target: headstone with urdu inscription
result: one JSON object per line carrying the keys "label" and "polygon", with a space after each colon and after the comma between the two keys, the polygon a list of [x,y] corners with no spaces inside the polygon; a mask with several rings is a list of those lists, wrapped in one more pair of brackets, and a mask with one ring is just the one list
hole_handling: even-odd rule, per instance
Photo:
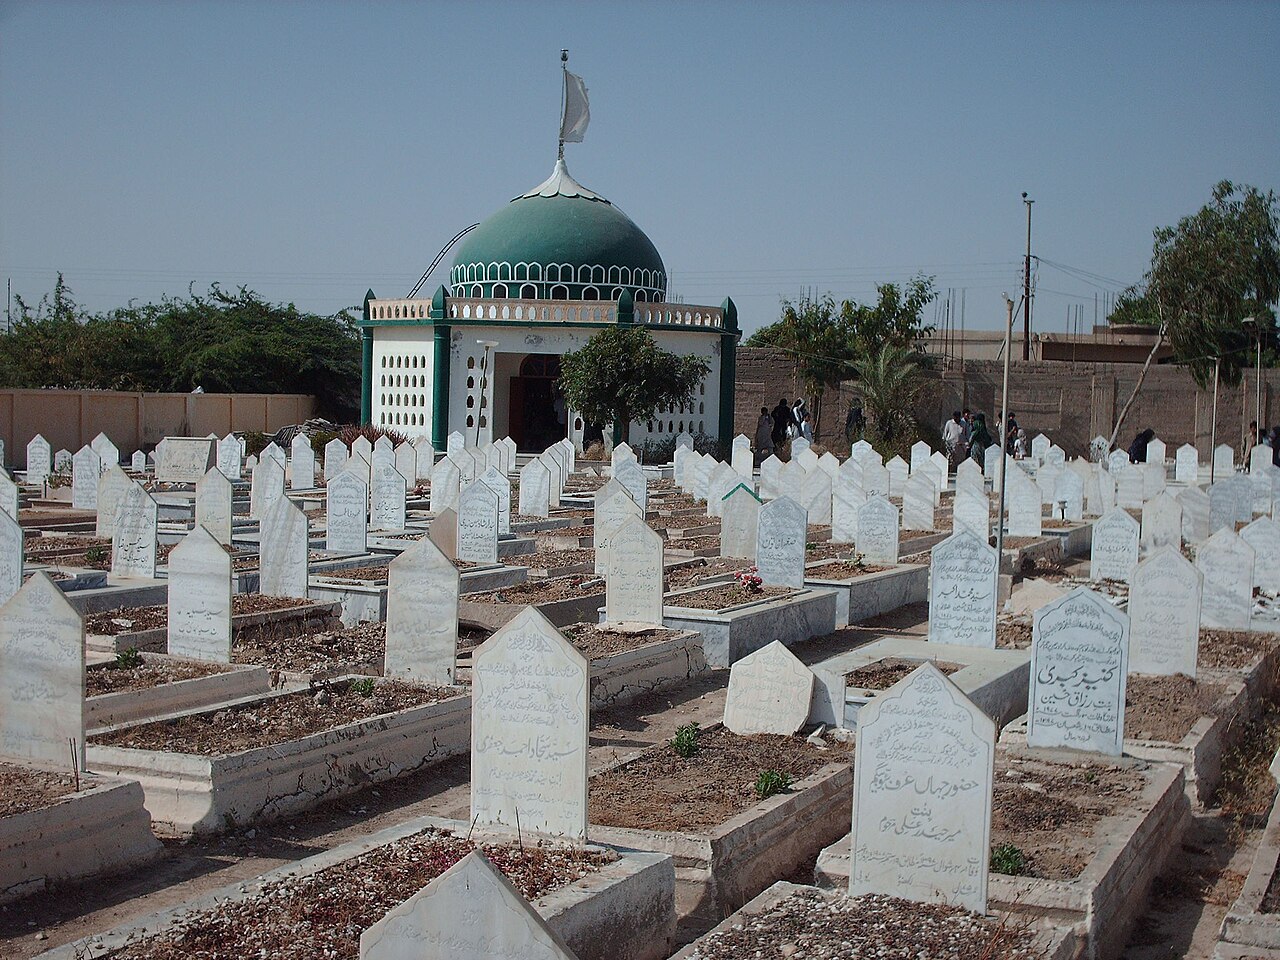
{"label": "headstone with urdu inscription", "polygon": [[897,508],[884,496],[876,496],[868,499],[859,509],[856,548],[867,564],[890,566],[898,563],[899,532],[899,516]]}
{"label": "headstone with urdu inscription", "polygon": [[429,539],[423,539],[399,555],[389,564],[386,627],[385,677],[400,677],[445,687],[455,682],[460,574],[452,561]]}
{"label": "headstone with urdu inscription", "polygon": [[1253,586],[1272,594],[1280,593],[1280,523],[1267,516],[1262,516],[1247,525],[1240,531],[1241,538],[1255,550]]}
{"label": "headstone with urdu inscription", "polygon": [[1033,614],[1033,636],[1026,740],[1031,747],[1067,747],[1119,756],[1123,749],[1125,701],[1129,645],[1129,618],[1100,595],[1080,587],[1061,598],[1043,606]]}
{"label": "headstone with urdu inscription", "polygon": [[1116,507],[1093,524],[1089,577],[1094,580],[1105,579],[1128,582],[1138,562],[1140,528],[1138,522],[1124,509]]}
{"label": "headstone with urdu inscription", "polygon": [[724,726],[733,733],[743,736],[758,734],[792,735],[807,723],[815,675],[779,639],[774,641],[736,661],[731,667],[723,717]]}
{"label": "headstone with urdu inscription", "polygon": [[1224,529],[1216,532],[1197,550],[1195,564],[1204,576],[1201,610],[1201,626],[1237,630],[1249,630],[1252,608],[1253,571],[1256,551],[1232,530]]}
{"label": "headstone with urdu inscription", "polygon": [[340,474],[326,485],[326,534],[325,551],[333,553],[362,554],[368,551],[368,490],[364,482],[356,472],[348,471]]}
{"label": "headstone with urdu inscription", "polygon": [[762,505],[758,515],[756,565],[758,574],[766,586],[803,587],[805,551],[807,530],[807,514],[799,503],[785,496]]}
{"label": "headstone with urdu inscription", "polygon": [[996,641],[996,609],[998,565],[996,550],[969,530],[962,528],[933,548],[930,569],[930,587],[928,639],[934,642],[995,649]]}
{"label": "headstone with urdu inscription", "polygon": [[622,485],[612,478],[593,493],[593,546],[595,553],[595,573],[608,575],[609,543],[613,534],[628,517],[643,517],[638,505]]}
{"label": "headstone with urdu inscription", "polygon": [[535,459],[526,464],[520,471],[519,496],[518,512],[521,516],[548,517],[550,508],[550,474],[545,464]]}
{"label": "headstone with urdu inscription", "polygon": [[23,531],[15,519],[4,510],[0,510],[0,605],[6,602],[21,588],[24,572]]}
{"label": "headstone with urdu inscription", "polygon": [[498,526],[498,496],[492,489],[478,479],[467,485],[459,496],[458,515],[458,548],[457,559],[482,564],[492,564],[497,562]]}
{"label": "headstone with urdu inscription", "polygon": [[407,479],[396,469],[394,459],[381,462],[374,470],[372,480],[370,523],[375,530],[401,530],[405,527],[406,513]]}
{"label": "headstone with urdu inscription", "polygon": [[[226,663],[230,663],[232,642],[232,559],[223,546],[204,528],[197,525],[171,552],[168,559],[168,595],[167,652],[172,656]],[[215,467],[210,472],[222,477]]]}
{"label": "headstone with urdu inscription", "polygon": [[723,502],[720,544],[722,557],[755,558],[757,551],[758,519],[762,501],[744,484],[738,484],[729,493]]}
{"label": "headstone with urdu inscription", "polygon": [[293,439],[291,443],[291,455],[289,475],[289,483],[290,489],[312,489],[315,485],[316,461],[315,455],[310,439],[305,434],[299,433]]}
{"label": "headstone with urdu inscription", "polygon": [[272,506],[262,522],[259,561],[259,593],[270,596],[307,598],[309,565],[308,523],[305,514],[286,497],[281,497]]}
{"label": "headstone with urdu inscription", "polygon": [[605,622],[609,624],[628,622],[660,626],[662,622],[664,585],[663,570],[663,541],[660,535],[648,527],[642,518],[634,516],[624,520],[611,536],[609,546],[610,556],[608,561],[609,575],[606,582],[605,603]]}
{"label": "headstone with urdu inscription", "polygon": [[233,519],[233,493],[231,481],[216,468],[211,468],[196,485],[194,501],[195,523],[197,527],[203,527],[217,542],[229,546],[232,541]]}
{"label": "headstone with urdu inscription", "polygon": [[1203,584],[1203,575],[1176,547],[1164,546],[1156,549],[1139,564],[1132,577],[1128,608],[1130,620],[1130,648],[1128,668],[1130,673],[1161,675],[1183,674],[1194,678],[1196,674]]}
{"label": "headstone with urdu inscription", "polygon": [[527,607],[474,651],[472,672],[471,823],[563,838],[581,843],[587,840],[587,762],[589,715],[589,664],[534,607]]}
{"label": "headstone with urdu inscription", "polygon": [[156,567],[158,505],[141,485],[131,482],[122,495],[116,507],[115,526],[112,538],[111,575],[119,577],[155,578]]}

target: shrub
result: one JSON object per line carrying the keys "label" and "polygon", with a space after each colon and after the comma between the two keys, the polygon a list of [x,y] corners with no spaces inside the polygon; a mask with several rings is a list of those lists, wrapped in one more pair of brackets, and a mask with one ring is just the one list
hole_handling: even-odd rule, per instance
{"label": "shrub", "polygon": [[791,787],[793,780],[789,774],[773,770],[768,770],[760,772],[755,785],[755,789],[758,796],[763,799],[785,791]]}
{"label": "shrub", "polygon": [[676,734],[671,743],[676,753],[683,758],[688,758],[694,755],[698,749],[698,739],[700,734],[699,723],[693,722],[677,728]]}
{"label": "shrub", "polygon": [[139,650],[135,647],[131,647],[117,652],[114,664],[115,668],[127,669],[141,666],[143,662],[143,658]]}
{"label": "shrub", "polygon": [[351,682],[349,689],[356,695],[366,698],[371,697],[376,687],[375,678],[368,677]]}
{"label": "shrub", "polygon": [[349,448],[354,441],[363,435],[372,444],[383,436],[388,437],[396,446],[406,441],[410,438],[401,432],[386,427],[367,424],[358,426],[350,425],[339,428],[337,435]]}
{"label": "shrub", "polygon": [[1011,843],[1002,843],[992,848],[990,859],[990,869],[994,872],[1007,876],[1020,876],[1026,871],[1027,865],[1026,857],[1020,849]]}
{"label": "shrub", "polygon": [[87,563],[94,564],[103,563],[109,558],[109,548],[104,545],[94,545],[87,548],[84,555]]}

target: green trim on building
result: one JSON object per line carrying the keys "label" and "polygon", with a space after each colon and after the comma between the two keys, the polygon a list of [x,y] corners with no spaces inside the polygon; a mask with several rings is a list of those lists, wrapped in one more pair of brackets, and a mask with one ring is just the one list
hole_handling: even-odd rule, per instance
{"label": "green trim on building", "polygon": [[727,449],[733,438],[736,391],[736,348],[739,335],[736,306],[731,298],[726,298],[722,305],[724,321],[722,330],[719,405],[719,440]]}
{"label": "green trim on building", "polygon": [[371,312],[370,303],[376,298],[371,288],[366,293],[363,304],[363,320],[361,334],[362,357],[361,364],[362,374],[361,379],[360,424],[370,424],[372,415],[373,371],[373,330],[363,324],[369,322]]}
{"label": "green trim on building", "polygon": [[430,324],[434,329],[432,404],[432,445],[437,451],[447,449],[448,425],[448,403],[450,380],[451,327],[446,323],[446,291],[442,285],[433,297],[430,313]]}
{"label": "green trim on building", "polygon": [[[449,318],[441,321],[450,326],[518,327],[600,329],[614,328],[615,323],[575,321],[551,322],[499,319]],[[722,336],[725,332],[719,328],[691,325],[663,324],[659,325],[643,325],[652,332],[676,331],[706,334],[710,336]],[[430,327],[439,322],[429,319],[400,319],[398,320],[385,320],[357,321],[357,326],[382,327],[411,326]]]}

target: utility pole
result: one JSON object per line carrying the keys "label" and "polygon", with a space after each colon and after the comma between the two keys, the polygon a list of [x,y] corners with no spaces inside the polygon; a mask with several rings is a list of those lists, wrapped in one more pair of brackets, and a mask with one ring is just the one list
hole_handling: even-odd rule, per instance
{"label": "utility pole", "polygon": [[996,546],[997,553],[996,590],[999,597],[999,580],[1003,567],[1003,550],[1005,523],[1007,450],[1008,414],[1008,388],[1014,305],[1013,301],[1005,293],[1005,300],[1007,313],[1005,334],[1001,401],[1000,458],[998,473],[1000,487],[997,523]]}
{"label": "utility pole", "polygon": [[1022,198],[1026,208],[1027,223],[1026,242],[1026,250],[1024,266],[1024,289],[1023,296],[1024,330],[1023,360],[1030,360],[1030,310],[1031,298],[1030,293],[1031,275],[1031,221],[1033,200],[1029,199],[1027,193],[1023,191]]}

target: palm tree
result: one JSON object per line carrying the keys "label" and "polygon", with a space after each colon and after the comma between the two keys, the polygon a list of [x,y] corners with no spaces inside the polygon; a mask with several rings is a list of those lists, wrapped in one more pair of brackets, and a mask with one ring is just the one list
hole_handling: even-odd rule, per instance
{"label": "palm tree", "polygon": [[863,409],[871,441],[878,446],[890,447],[898,445],[894,442],[914,438],[917,425],[914,410],[926,382],[919,355],[913,350],[898,343],[885,342],[878,350],[855,361],[853,365],[863,394]]}

